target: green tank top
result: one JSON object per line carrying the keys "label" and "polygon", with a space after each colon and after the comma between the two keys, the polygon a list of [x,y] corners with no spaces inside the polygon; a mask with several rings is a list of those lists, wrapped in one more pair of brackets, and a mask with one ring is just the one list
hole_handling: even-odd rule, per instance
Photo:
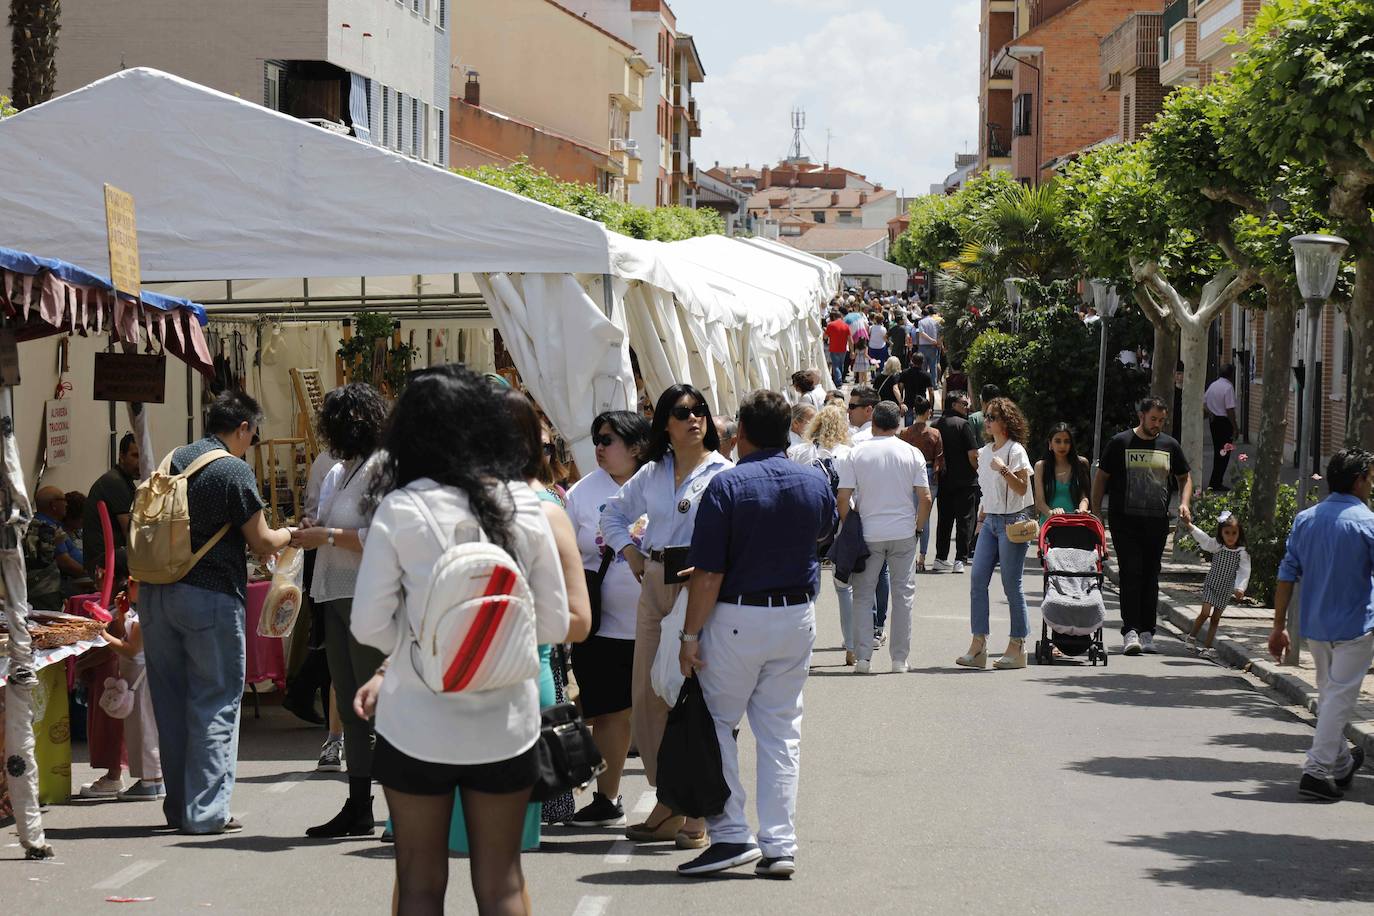
{"label": "green tank top", "polygon": [[[1067,513],[1077,512],[1077,506],[1072,498],[1070,484],[1055,479],[1054,484],[1053,494],[1048,504],[1051,509],[1060,508]],[[1040,521],[1043,526],[1048,516],[1042,515]]]}

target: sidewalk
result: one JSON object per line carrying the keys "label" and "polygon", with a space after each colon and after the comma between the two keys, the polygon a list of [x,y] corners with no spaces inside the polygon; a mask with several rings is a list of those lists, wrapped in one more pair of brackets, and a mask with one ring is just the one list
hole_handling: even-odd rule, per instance
{"label": "sidewalk", "polygon": [[[1219,626],[1215,644],[1218,661],[1258,677],[1293,703],[1315,714],[1317,701],[1316,677],[1309,653],[1301,653],[1299,666],[1295,668],[1277,665],[1268,654],[1267,640],[1273,624],[1273,608],[1238,606],[1227,609]],[[1173,562],[1172,537],[1165,551],[1160,587],[1161,620],[1176,629],[1180,639],[1188,633],[1201,607],[1201,585],[1208,569],[1200,560]],[[1355,715],[1345,731],[1351,742],[1363,745],[1368,755],[1374,758],[1374,673],[1374,669],[1365,679]],[[1109,556],[1106,572],[1113,583],[1120,586],[1114,564]]]}

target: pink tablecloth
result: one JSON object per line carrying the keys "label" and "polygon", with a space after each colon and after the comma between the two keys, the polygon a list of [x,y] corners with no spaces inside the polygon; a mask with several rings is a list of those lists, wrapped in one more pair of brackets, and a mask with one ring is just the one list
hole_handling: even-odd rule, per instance
{"label": "pink tablecloth", "polygon": [[[246,674],[245,683],[252,684],[270,680],[281,690],[285,684],[285,663],[282,639],[260,637],[257,633],[257,625],[271,582],[249,583],[247,595],[246,618]],[[84,617],[83,601],[99,601],[100,595],[93,594],[76,596],[67,600],[65,609],[67,613]]]}

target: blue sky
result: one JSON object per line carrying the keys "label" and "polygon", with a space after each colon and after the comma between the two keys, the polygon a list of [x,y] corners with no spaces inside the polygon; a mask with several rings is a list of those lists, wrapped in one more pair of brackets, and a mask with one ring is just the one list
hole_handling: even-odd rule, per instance
{"label": "blue sky", "polygon": [[790,111],[795,105],[807,109],[806,139],[813,159],[823,159],[830,129],[830,162],[851,168],[909,195],[924,193],[953,169],[954,154],[977,148],[978,0],[670,0],[681,30],[694,35],[708,78],[696,91],[704,115],[703,136],[694,140],[693,157],[705,169],[715,162],[758,165],[784,156],[791,140]]}

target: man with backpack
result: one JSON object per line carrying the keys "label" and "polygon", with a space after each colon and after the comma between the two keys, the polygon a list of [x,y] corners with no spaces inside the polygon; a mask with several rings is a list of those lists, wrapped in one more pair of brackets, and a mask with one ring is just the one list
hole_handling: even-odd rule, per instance
{"label": "man with backpack", "polygon": [[205,438],[175,450],[135,495],[128,558],[131,574],[140,580],[139,608],[147,661],[147,677],[159,733],[166,790],[164,810],[168,825],[193,835],[241,831],[243,827],[228,810],[235,780],[239,714],[246,673],[245,629],[247,578],[246,549],[265,557],[289,546],[290,530],[267,527],[255,475],[244,459],[263,419],[257,402],[242,391],[221,393],[206,412]]}

